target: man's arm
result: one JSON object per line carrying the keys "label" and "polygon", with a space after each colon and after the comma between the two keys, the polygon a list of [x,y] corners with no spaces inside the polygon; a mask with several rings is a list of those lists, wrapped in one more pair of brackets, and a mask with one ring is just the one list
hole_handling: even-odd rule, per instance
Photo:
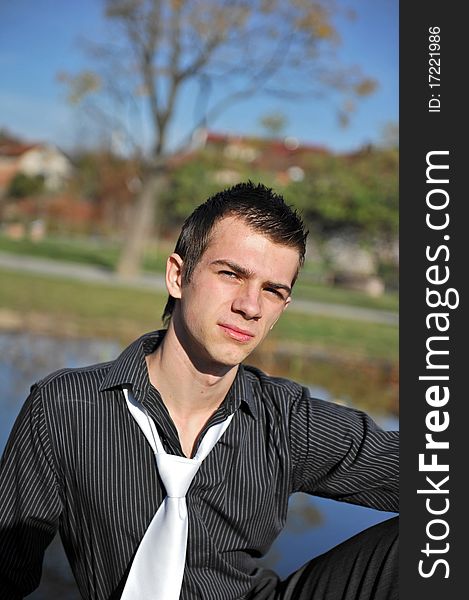
{"label": "man's arm", "polygon": [[56,533],[61,509],[56,476],[53,466],[52,454],[39,391],[35,386],[23,407],[15,423],[0,464],[0,599],[16,600],[32,592],[39,584],[41,575],[44,552]]}
{"label": "man's arm", "polygon": [[325,401],[310,398],[308,391],[305,389],[301,398],[296,402],[291,415],[290,426],[290,435],[294,469],[293,480],[294,490],[366,506],[381,510],[397,512],[399,508],[399,433],[384,431],[368,416],[362,412]]}

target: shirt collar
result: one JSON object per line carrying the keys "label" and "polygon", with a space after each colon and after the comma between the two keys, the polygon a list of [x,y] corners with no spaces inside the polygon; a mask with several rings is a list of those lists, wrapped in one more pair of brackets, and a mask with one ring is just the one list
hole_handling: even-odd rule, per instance
{"label": "shirt collar", "polygon": [[230,389],[225,399],[225,404],[227,412],[230,414],[243,405],[246,405],[253,417],[257,419],[258,411],[255,401],[251,383],[246,375],[243,365],[239,365],[238,371]]}
{"label": "shirt collar", "polygon": [[145,334],[136,340],[125,349],[113,363],[105,378],[101,384],[99,390],[104,391],[110,389],[127,385],[131,387],[135,393],[142,392],[145,394],[149,385],[149,380],[145,357],[157,348],[164,336],[165,330],[155,331]]}
{"label": "shirt collar", "polygon": [[[115,388],[120,388],[125,385],[130,386],[137,397],[145,397],[150,384],[148,374],[145,357],[156,349],[161,342],[166,332],[164,329],[145,334],[128,346],[113,363],[105,378],[98,389],[103,391]],[[251,384],[241,364],[232,385],[224,401],[225,409],[230,414],[244,404],[247,406],[253,417],[257,418],[258,413]]]}

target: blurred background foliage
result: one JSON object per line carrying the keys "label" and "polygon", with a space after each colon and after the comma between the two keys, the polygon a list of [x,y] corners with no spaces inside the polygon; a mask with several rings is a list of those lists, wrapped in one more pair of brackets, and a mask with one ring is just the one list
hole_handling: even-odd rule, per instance
{"label": "blurred background foliage", "polygon": [[[171,247],[186,216],[202,201],[222,188],[240,181],[260,181],[282,193],[288,202],[300,210],[310,231],[311,255],[308,261],[309,271],[322,272],[331,282],[342,267],[334,263],[325,243],[332,238],[347,243],[344,252],[358,248],[369,253],[371,266],[364,266],[366,276],[381,276],[387,290],[396,290],[398,267],[397,247],[398,217],[398,147],[366,147],[352,153],[340,154],[312,146],[302,146],[295,139],[256,138],[206,133],[204,142],[197,147],[174,154],[168,159],[167,182],[159,196],[159,203],[148,243],[150,249],[157,238],[163,245],[164,250]],[[121,244],[128,229],[131,215],[141,188],[142,161],[112,153],[111,147],[77,152],[67,157],[71,166],[69,173],[57,190],[47,189],[43,175],[18,172],[11,180],[0,202],[3,234],[31,239],[40,222],[44,232],[36,235],[42,239],[48,236],[82,236]],[[351,253],[350,270],[357,267]]]}

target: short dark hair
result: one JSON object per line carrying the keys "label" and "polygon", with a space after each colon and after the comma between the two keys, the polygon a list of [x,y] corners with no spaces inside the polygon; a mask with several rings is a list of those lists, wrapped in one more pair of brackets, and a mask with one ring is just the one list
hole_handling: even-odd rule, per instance
{"label": "short dark hair", "polygon": [[[299,268],[304,264],[306,245],[307,231],[301,217],[295,209],[286,204],[282,196],[262,184],[255,184],[250,181],[246,183],[240,183],[215,194],[197,207],[185,221],[174,250],[183,260],[183,283],[189,282],[196,266],[207,248],[215,224],[223,218],[234,216],[240,218],[255,231],[264,235],[274,242],[297,249],[299,256]],[[164,324],[168,323],[175,305],[175,299],[169,295],[162,317]]]}

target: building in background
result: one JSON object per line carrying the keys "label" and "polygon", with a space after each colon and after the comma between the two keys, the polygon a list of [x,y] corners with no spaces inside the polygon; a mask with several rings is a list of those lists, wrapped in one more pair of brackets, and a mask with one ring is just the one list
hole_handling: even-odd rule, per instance
{"label": "building in background", "polygon": [[73,166],[71,161],[64,152],[55,146],[47,143],[27,143],[6,135],[0,135],[0,193],[4,193],[9,189],[14,178],[20,174],[30,177],[40,177],[43,181],[45,190],[52,192],[60,190],[73,173]]}

